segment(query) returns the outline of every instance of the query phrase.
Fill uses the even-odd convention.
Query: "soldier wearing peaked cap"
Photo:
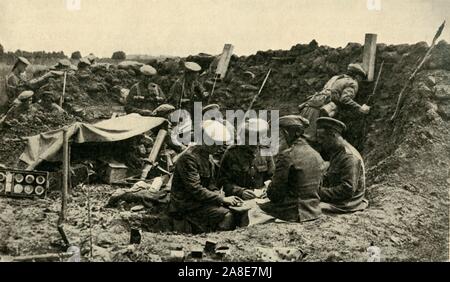
[[[90,66],[91,66],[91,62],[88,60],[90,59],[88,59],[84,57],[85,58],[81,58],[78,63],[78,69],[80,70],[84,68],[86,68]]]
[[[365,197],[365,168],[363,159],[358,151],[342,137],[342,132],[346,130],[346,125],[340,121],[332,118],[322,117],[317,120],[317,140],[321,147],[322,153],[330,156],[330,165],[325,175],[323,185],[319,191],[319,195],[322,201],[321,206],[323,211],[343,213],[358,211],[365,209],[368,205],[368,201]]]
[[[306,130],[305,134],[309,140],[314,141],[315,139],[316,125],[316,120],[321,116],[336,117],[342,109],[349,108],[355,110],[362,114],[369,114],[370,107],[366,105],[359,105],[354,99],[358,92],[359,84],[366,76],[366,72],[360,64],[356,63],[348,64],[347,73],[345,74],[333,76],[326,84],[321,92],[315,94],[304,103],[299,106],[300,114],[310,121],[310,127]]]
[[[8,99],[10,104],[14,101],[21,92],[28,88],[27,83],[25,72],[26,68],[31,64],[26,58],[22,57],[18,57],[16,62],[13,67],[10,73],[6,77],[6,88]]]
[[[170,90],[170,103],[174,105],[178,108],[184,109],[190,112],[192,118],[193,112],[194,102],[205,102],[209,95],[208,93],[198,79],[199,73],[201,71],[201,67],[197,63],[191,62],[184,62],[184,73],[183,77],[177,80],[173,85]]]
[[[268,203],[261,204],[261,209],[267,213],[277,218],[288,221],[299,222],[314,220],[321,216],[319,190],[324,168],[324,162],[319,153],[314,150],[307,142],[303,136],[304,130],[307,126],[307,121],[302,117],[290,115],[279,119],[280,133],[286,141],[288,148],[283,151],[277,156],[274,175],[272,181],[267,190],[267,195],[270,200]]]
[[[55,74],[51,72],[48,72],[44,75],[40,77],[34,79],[28,80],[26,74],[26,68],[31,64],[26,58],[22,57],[18,57],[18,58],[12,69],[10,73],[6,78],[6,88],[8,99],[8,103],[9,107],[13,103],[20,93],[26,90],[35,90],[43,85],[47,79],[54,76]]]
[[[199,232],[206,232],[218,230],[232,230],[235,226],[234,219],[232,214],[228,207],[238,205],[242,200],[234,196],[225,197],[220,193],[215,180],[216,172],[210,158],[210,156],[221,147],[214,142],[226,143],[232,140],[232,133],[221,123],[217,121],[208,120],[202,123],[203,134],[206,142],[200,145],[196,145],[189,148],[177,161],[175,166],[170,197],[169,211],[174,218],[180,220],[184,219],[191,223]]]
[[[141,77],[141,81],[132,86],[130,90],[129,94],[126,99],[125,111],[129,114],[130,113],[138,113],[144,116],[153,116],[153,110],[161,104],[165,102],[166,98],[161,88],[157,84],[152,82],[152,79],[157,73],[156,69],[149,65],[145,65],[140,68]]]
[[[91,68],[90,70],[91,65],[91,62],[85,57],[84,57],[80,59],[77,66],[78,68],[77,75],[79,79],[84,80],[88,80],[92,75]]]
[[[292,130],[300,132],[304,132],[309,126],[309,121],[305,118],[299,115],[288,115],[280,118],[278,122],[280,128],[284,128],[289,131],[290,130]],[[280,153],[289,147],[286,137],[287,135],[283,134],[279,134],[279,147],[276,153]]]

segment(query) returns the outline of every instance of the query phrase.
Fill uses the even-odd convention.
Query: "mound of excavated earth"
[[[363,261],[368,258],[366,250],[372,242],[381,249],[383,259],[387,261],[448,261],[449,252],[450,122],[450,45],[442,41],[438,45],[412,85],[407,88],[405,102],[396,120],[390,122],[400,90],[428,48],[426,43],[411,45],[377,45],[377,70],[383,60],[384,66],[378,90],[373,98],[371,114],[366,119],[350,114],[343,119],[350,128],[345,137],[362,152],[366,163],[368,191],[370,206],[366,211],[343,215],[325,215],[319,220],[302,224],[273,223],[239,229],[234,231],[195,235],[179,234],[157,230],[171,230],[158,215],[164,209],[164,205],[156,205],[142,209],[132,209],[132,204],[121,204],[115,208],[106,208],[109,198],[116,188],[106,185],[90,185],[92,214],[93,261],[152,261],[167,260],[171,250],[182,249],[186,251],[203,246],[206,240],[213,240],[229,247],[231,252],[221,260],[242,261],[266,260],[258,249],[279,247],[300,248],[304,252],[303,261]],[[227,77],[217,83],[213,101],[222,105],[224,109],[246,108],[261,84],[268,70],[272,68],[272,73],[260,98],[255,105],[257,109],[279,109],[282,114],[297,113],[297,107],[308,96],[319,90],[331,76],[345,71],[348,62],[361,61],[363,47],[358,44],[349,44],[344,48],[321,47],[314,41],[308,44],[299,44],[286,51],[268,51],[245,57],[233,57]],[[0,198],[0,255],[25,255],[61,251],[61,239],[56,229],[59,207],[59,195],[55,191],[45,200],[21,200]],[[86,260],[89,256],[89,235],[86,194],[75,190],[68,208],[66,232],[71,241],[80,246]],[[0,157],[3,162],[10,164],[20,151],[19,145],[3,140],[26,134],[35,134],[42,130],[67,124],[76,118],[69,114],[51,124],[39,116],[42,123],[28,129],[27,121],[18,120],[16,126],[0,133],[1,140]],[[108,94],[118,83],[119,87],[130,87],[132,75],[129,83],[122,84],[113,80],[105,86],[109,92],[81,91],[99,105],[114,104],[119,101]],[[178,62],[166,61],[167,67],[157,79],[166,83],[162,90],[167,91],[179,70]],[[141,245],[128,246],[131,227],[144,230]],[[374,86],[372,82],[363,82],[356,101],[365,103]],[[207,74],[201,77],[208,87],[212,87],[213,80]],[[202,65],[207,65],[209,59],[204,56],[191,56],[193,60],[200,57]],[[204,260],[215,260],[216,258],[205,255]],[[85,88],[85,84],[78,82],[77,87]],[[83,100],[74,98],[68,104]]]

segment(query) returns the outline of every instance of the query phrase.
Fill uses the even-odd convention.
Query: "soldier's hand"
[[[224,205],[231,206],[237,206],[241,204],[242,204],[243,200],[238,197],[234,196],[229,196],[231,197],[224,197],[222,201]]]
[[[245,200],[250,200],[256,198],[256,197],[255,193],[251,190],[247,189],[248,190],[244,190],[242,194],[242,199]]]
[[[363,104],[359,110],[360,113],[364,114],[368,114],[370,111],[370,106],[369,106],[365,104],[364,105]]]

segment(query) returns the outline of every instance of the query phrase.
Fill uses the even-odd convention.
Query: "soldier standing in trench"
[[[157,71],[153,67],[148,65],[145,65],[140,68],[141,77],[141,81],[137,83],[132,86],[126,100],[125,110],[127,114],[133,113],[137,113],[143,116],[153,116],[153,110],[159,106],[159,105],[163,104],[166,98],[163,92],[160,87],[156,84],[151,82],[151,78],[157,74]]]
[[[315,94],[304,103],[299,106],[300,115],[308,119],[310,123],[309,128],[305,131],[305,135],[309,141],[316,142],[316,122],[318,118],[322,116],[339,118],[340,112],[346,108],[350,108],[357,111],[362,114],[368,114],[370,110],[370,107],[366,105],[361,105],[353,100],[358,92],[360,82],[366,77],[366,73],[360,64],[349,64],[347,70],[346,74],[337,75],[331,78],[326,84],[321,92]]]
[[[193,111],[195,102],[205,102],[209,95],[209,94],[205,89],[198,79],[199,73],[201,71],[201,67],[197,63],[191,62],[184,62],[184,73],[183,77],[177,80],[173,85],[170,90],[170,103],[176,106],[177,109],[183,109],[187,110],[190,114],[193,121]]]

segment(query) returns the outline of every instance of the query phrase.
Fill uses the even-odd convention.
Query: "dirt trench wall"
[[[441,40],[434,50],[431,57],[420,72],[412,86],[407,89],[405,104],[397,120],[393,124],[389,121],[395,109],[397,98],[404,84],[428,49],[427,43],[422,42],[412,45],[393,45],[377,44],[376,73],[384,60],[384,65],[377,92],[370,103],[372,107],[371,113],[366,117],[347,111],[343,118],[349,129],[344,136],[363,153],[368,167],[376,165],[384,159],[392,155],[405,140],[416,134],[416,130],[436,130],[432,121],[440,120],[440,126],[447,129],[450,111],[448,99],[449,89],[447,84],[450,67],[450,45]],[[318,46],[317,42],[313,41],[308,44],[299,44],[286,51],[264,51],[247,57],[233,58],[226,78],[217,84],[213,100],[222,105],[224,109],[247,108],[253,97],[257,92],[268,70],[273,70],[259,99],[255,104],[254,109],[279,109],[281,115],[298,113],[298,105],[305,101],[306,97],[322,89],[325,84],[333,75],[344,73],[349,63],[362,61],[363,46],[356,43],[350,43],[344,48],[335,49],[325,46]],[[361,82],[356,101],[362,104],[367,102],[368,96],[373,90],[374,82]],[[432,107],[433,115],[428,112]],[[211,85],[211,79],[205,83]],[[423,133],[429,139],[433,138]]]

